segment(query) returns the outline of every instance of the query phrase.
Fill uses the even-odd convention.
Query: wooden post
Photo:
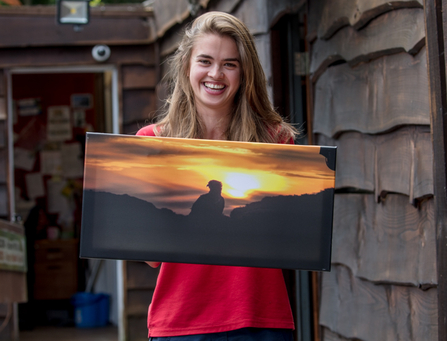
[[[427,54],[427,60],[429,83],[431,129],[433,145],[434,161],[434,189],[436,216],[437,240],[437,260],[438,282],[438,341],[447,341],[447,201],[446,162],[447,122],[446,75],[444,33],[447,30],[446,15],[443,11],[447,10],[447,0],[425,0],[425,19]]]

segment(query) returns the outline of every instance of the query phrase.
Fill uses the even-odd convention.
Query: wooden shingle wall
[[[313,130],[317,144],[338,146],[332,261],[332,271],[322,274],[322,281],[319,323],[323,330],[322,341],[369,340],[437,340],[437,286],[435,213],[433,195],[433,154],[430,130],[430,115],[426,58],[423,1],[417,1],[315,0],[309,2],[309,17],[308,38],[311,43],[311,70],[314,87]]]

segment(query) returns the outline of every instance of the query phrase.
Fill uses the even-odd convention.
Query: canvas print
[[[336,147],[327,147],[150,137],[87,133],[80,257],[244,266],[330,271]]]

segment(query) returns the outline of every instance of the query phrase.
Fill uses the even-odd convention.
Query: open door
[[[117,70],[110,66],[97,67],[84,67],[13,69],[7,71],[8,101],[9,197],[8,215],[12,221],[20,221],[24,223],[27,236],[28,260],[28,289],[29,303],[19,306],[19,323],[21,328],[26,329],[36,325],[62,325],[72,323],[70,299],[76,292],[85,290],[92,266],[85,260],[80,260],[78,256],[82,206],[83,162],[86,131],[118,133],[118,111]],[[108,293],[112,296],[110,320],[118,325],[119,298],[117,275],[119,267],[116,261],[107,261],[102,267],[102,272],[96,282],[95,290]]]

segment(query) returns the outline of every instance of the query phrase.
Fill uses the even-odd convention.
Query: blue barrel
[[[74,307],[75,325],[79,328],[89,328],[105,326],[109,320],[109,307],[110,295],[101,293],[95,294],[94,293],[80,292],[72,296],[71,302]]]

